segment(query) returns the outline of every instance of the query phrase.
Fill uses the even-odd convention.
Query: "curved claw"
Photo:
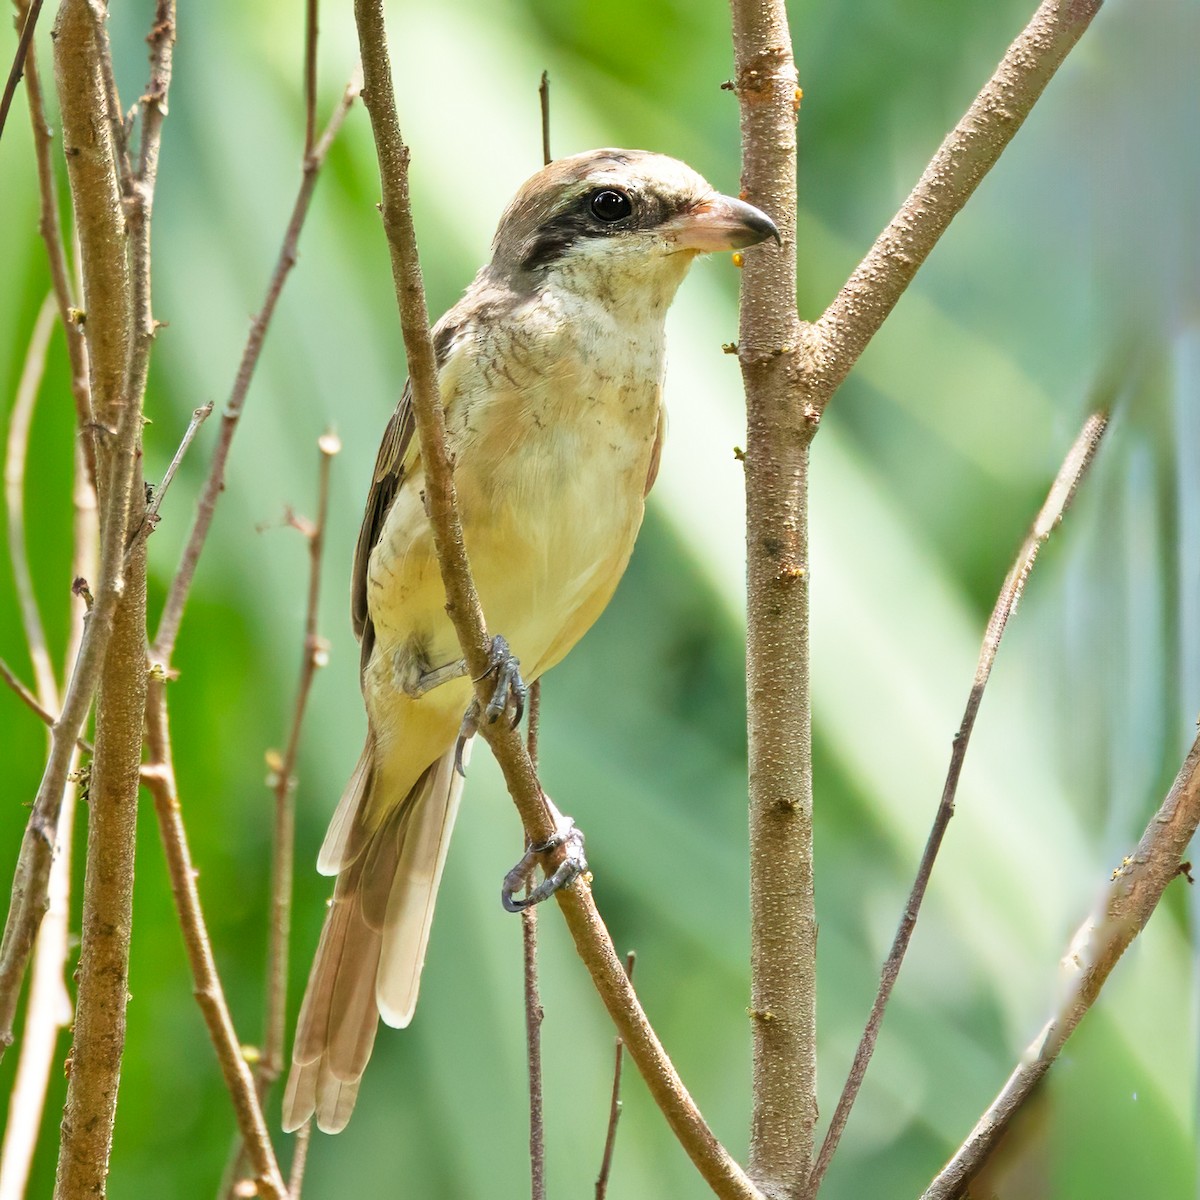
[[[479,706],[477,700],[473,699],[465,712],[455,744],[454,763],[454,769],[461,777],[465,778],[465,750],[470,740],[478,732],[478,724]]]
[[[539,903],[573,882],[588,869],[584,851],[584,836],[569,817],[560,816],[560,822],[554,836],[546,843],[528,848],[522,858],[505,876],[501,891],[502,904],[506,911],[516,913]],[[560,847],[567,847],[567,853],[553,873],[547,876],[523,898],[517,898],[514,894],[528,882],[539,857]]]
[[[491,641],[489,668],[481,678],[495,674],[496,684],[491,698],[484,711],[489,723],[493,723],[507,711],[511,701],[514,711],[512,726],[517,727],[523,717],[528,689],[521,676],[519,660],[513,655],[505,638],[497,634]]]

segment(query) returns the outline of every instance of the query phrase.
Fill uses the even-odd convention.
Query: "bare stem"
[[[953,739],[950,762],[940,802],[915,879],[888,957],[882,968],[880,983],[865,1029],[815,1165],[810,1188],[815,1195],[834,1154],[867,1069],[887,1005],[909,945],[938,852],[954,810],[958,783],[975,721],[1008,620],[1015,611],[1042,546],[1061,521],[1100,444],[1108,419],[1106,411],[1090,415],[1066,456],[1047,497],[1000,590],[985,633],[963,718]]]
[[[1136,849],[1114,872],[1106,895],[1077,932],[1061,964],[1061,998],[1047,1024],[1029,1046],[1004,1087],[956,1153],[923,1194],[922,1200],[954,1200],[965,1195],[965,1189],[999,1142],[1012,1119],[1048,1069],[1094,1001],[1119,958],[1144,927],[1170,882],[1180,874],[1182,856],[1200,824],[1200,737],[1192,745],[1165,800],[1150,821]]]
[[[150,761],[143,774],[154,801],[167,861],[171,884],[194,982],[194,992],[212,1040],[259,1189],[258,1194],[277,1200],[286,1200],[287,1192],[275,1157],[250,1068],[246,1063],[228,1008],[204,922],[193,865],[182,816],[172,758],[164,680],[157,675],[151,682],[147,706],[147,736]]]
[[[296,1134],[293,1157],[289,1174],[288,1188],[289,1200],[300,1200],[308,1154],[310,1146],[313,1126],[310,1120]]]
[[[341,450],[341,442],[329,431],[318,440],[319,458],[317,515],[311,527],[305,529],[309,555],[309,573],[304,638],[296,697],[285,752],[274,778],[275,822],[272,867],[272,900],[267,972],[268,986],[264,1049],[258,1080],[260,1099],[282,1072],[286,1032],[286,998],[294,849],[296,768],[304,716],[315,673],[328,659],[328,646],[319,633],[319,596],[329,497],[332,459]]]
[[[538,986],[537,943],[537,908],[531,905],[521,911],[525,1019],[530,1101],[531,1200],[545,1200],[545,1150],[541,1040],[541,1026],[544,1016]],[[529,695],[526,748],[536,771],[541,700],[541,679],[532,684]]]
[[[96,485],[96,469],[86,343],[78,316],[75,294],[69,278],[52,156],[52,133],[45,115],[42,90],[35,45],[30,44],[26,62],[26,92],[32,128],[40,198],[39,231],[45,243],[53,290],[66,341],[71,371],[71,387],[75,402],[79,441],[83,447],[90,486],[94,492]],[[28,5],[18,4],[18,10],[27,10]]]
[[[94,8],[77,0],[64,0],[56,30],[56,63],[66,138],[104,147],[94,163],[80,163],[87,151],[68,156],[86,283],[98,268],[115,272],[102,286],[124,283],[128,304],[116,312],[93,310],[88,333],[97,419],[116,428],[115,440],[98,455],[101,504],[101,584],[108,566],[118,600],[97,691],[96,752],[92,767],[77,1010],[55,1190],[56,1200],[104,1194],[124,1045],[137,805],[147,684],[145,649],[146,568],[143,542],[126,558],[125,550],[146,506],[141,481],[142,406],[155,327],[151,311],[150,247],[151,223],[161,130],[171,76],[175,28],[174,0],[158,0],[150,33],[150,77],[141,99],[142,136],[137,177],[130,177],[119,143],[106,139],[98,114],[113,112],[112,57]],[[97,197],[83,190],[100,167],[105,174]],[[85,212],[95,205],[96,223],[85,237]],[[68,106],[83,97],[87,106],[68,120]],[[106,394],[96,380],[110,376],[115,390]],[[71,76],[83,58],[83,83]],[[105,356],[123,349],[119,363]]]
[[[304,74],[305,126],[304,157],[306,161],[313,152],[316,135],[315,115],[316,111],[317,66],[317,50],[319,34],[318,17],[318,0],[306,0]]]
[[[78,788],[72,783],[65,789],[47,891],[48,907],[35,941],[29,993],[19,1056],[0,1153],[0,1200],[22,1200],[26,1193],[51,1073],[55,1069],[60,1032],[70,1025],[74,1010],[66,981],[69,935],[73,821]],[[72,572],[76,577],[94,575],[96,550],[95,495],[81,447],[76,445],[73,497],[73,551]],[[83,629],[83,604],[73,603],[65,662],[69,665],[76,656]],[[79,754],[72,757],[72,773],[78,768]],[[43,698],[57,707],[57,695]]]
[[[32,43],[37,19],[42,6],[42,0],[33,0],[26,10],[14,58],[3,92],[0,96],[0,137],[2,135],[17,85],[21,78],[28,51]]]
[[[546,1200],[545,1173],[545,1150],[541,1042],[541,1025],[544,1018],[538,987],[537,954],[537,908],[530,905],[521,912],[525,1019],[529,1089],[531,1188],[531,1200]]]
[[[213,404],[209,402],[193,411],[189,424],[161,482],[154,492],[153,497],[146,510],[138,536],[144,539],[153,529],[157,523],[159,511],[177,471],[199,428],[212,412]]]
[[[108,48],[96,42],[84,0],[65,0],[59,15],[55,45],[64,134],[83,256],[84,296],[96,315],[88,325],[90,386],[105,433],[100,560],[95,597],[52,738],[51,748],[22,842],[0,954],[0,1053],[11,1043],[13,1019],[30,951],[45,909],[53,843],[71,761],[103,667],[118,605],[125,590],[123,563],[128,516],[133,503],[137,443],[140,437],[140,404],[125,404],[132,321],[132,296],[126,251],[125,218],[116,184],[116,162],[112,141],[96,133],[95,113],[104,111],[106,101],[99,63]]]
[[[467,561],[445,441],[445,430],[408,192],[408,151],[401,134],[393,91],[382,0],[355,0],[355,13],[365,80],[364,99],[370,116],[381,173],[383,214],[412,385],[413,408],[426,482],[426,500],[450,615],[470,672],[483,693],[490,644]],[[595,907],[587,879],[581,879],[555,896],[582,960],[659,1108],[709,1186],[720,1197],[759,1197],[758,1191],[708,1128],[645,1017]],[[536,773],[519,734],[504,722],[483,725],[482,732],[501,768],[529,840],[542,844],[553,831],[553,823]],[[561,861],[561,849],[548,856],[548,867]]]
[[[549,80],[548,71],[543,70],[539,87],[539,97],[541,120],[542,148],[543,165],[549,165],[552,160],[550,138]]]
[[[51,711],[45,707],[38,697],[20,680],[4,660],[0,658],[0,677],[17,696],[48,728],[53,729],[56,719]],[[85,739],[81,738],[76,740],[76,747],[89,754],[93,752],[93,745]]]
[[[39,312],[23,366],[10,419],[6,449],[4,477],[9,552],[27,647],[29,652],[39,697],[46,708],[57,710],[59,706],[58,688],[35,593],[26,547],[24,509],[24,488],[30,429],[44,371],[47,351],[56,315],[53,294],[46,297]]]
[[[610,1109],[601,1164],[595,1187],[595,1200],[605,1200],[612,1167],[617,1129],[623,1106],[620,1096],[624,1044],[619,1035],[615,1040],[613,1079],[610,1098]],[[626,977],[631,981],[636,961],[636,952],[630,951],[626,955],[625,968]]]
[[[754,248],[745,257],[739,352],[747,405],[746,481],[747,643],[753,1075],[753,1104],[750,1153],[751,1175],[770,1194],[802,1197],[811,1168],[816,1110],[816,926],[813,885],[807,492],[809,446],[815,426],[797,413],[799,324],[795,308],[796,117],[798,92],[784,0],[732,0],[737,91],[740,104],[743,151],[742,190],[775,219],[784,241],[781,250]]]
[[[360,90],[358,81],[350,81],[319,140],[304,159],[302,180],[262,307],[254,318],[229,398],[222,416],[222,423],[209,474],[202,491],[191,531],[177,571],[172,580],[151,652],[154,661],[164,665],[170,662],[187,598],[218,500],[224,486],[226,466],[233,438],[243,411],[248,391],[276,305],[288,276],[296,261],[299,237],[306,217],[319,173],[330,147]]]

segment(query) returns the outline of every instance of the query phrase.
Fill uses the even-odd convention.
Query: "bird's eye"
[[[590,197],[589,208],[591,214],[601,222],[612,223],[630,216],[632,212],[632,203],[629,196],[624,192],[609,188],[595,191]]]

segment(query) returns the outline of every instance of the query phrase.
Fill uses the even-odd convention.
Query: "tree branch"
[[[353,79],[347,86],[322,135],[304,161],[302,180],[263,305],[254,319],[222,419],[221,428],[208,477],[203,488],[188,541],[171,584],[151,650],[151,660],[165,667],[170,661],[190,588],[225,479],[226,463],[272,316],[288,275],[296,263],[299,238],[324,159],[362,86]]]
[[[70,898],[73,820],[78,789],[73,782],[64,791],[47,890],[47,909],[34,944],[30,986],[20,1051],[0,1153],[0,1200],[22,1200],[26,1192],[60,1032],[71,1024],[73,1008],[65,977],[69,944]],[[96,550],[95,496],[81,444],[77,441],[74,458],[72,575],[76,577],[94,575]],[[83,603],[72,603],[66,662],[69,666],[76,656],[83,629]],[[59,703],[56,689],[42,698],[56,709]],[[70,762],[72,778],[80,760],[76,753]],[[48,725],[54,718],[47,712]]]
[[[0,137],[2,135],[17,85],[20,81],[28,53],[32,45],[37,20],[44,0],[32,0],[32,4],[22,10],[24,18],[13,61],[3,91],[0,95]]]
[[[22,371],[10,419],[6,449],[4,476],[9,552],[25,637],[40,701],[45,709],[57,710],[59,706],[58,685],[52,665],[32,579],[26,545],[24,511],[24,488],[30,429],[44,371],[48,346],[56,315],[53,295],[47,295],[39,312]]]
[[[117,600],[96,701],[96,751],[92,766],[77,1010],[55,1190],[56,1200],[70,1200],[105,1193],[125,1033],[136,819],[146,699],[146,567],[144,542],[138,541],[127,555],[130,531],[142,520],[146,506],[141,473],[142,406],[155,327],[151,310],[151,225],[161,128],[170,81],[175,30],[174,0],[158,0],[150,36],[150,78],[141,100],[142,135],[137,176],[120,176],[121,145],[106,136],[99,114],[112,116],[111,53],[94,9],[79,0],[64,0],[56,27],[56,62],[65,136],[78,152],[68,157],[86,287],[98,268],[116,272],[107,283],[121,281],[128,303],[114,313],[89,304],[88,336],[97,420],[117,429],[111,447],[101,443],[99,466],[102,553],[100,574],[111,573]],[[103,171],[99,196],[84,190]],[[103,147],[94,164],[82,163],[96,146]],[[72,70],[82,65],[84,84],[77,83]],[[86,103],[68,117],[68,107],[81,99]],[[101,377],[114,389],[109,393],[96,384]],[[123,349],[122,361],[107,359]]]
[[[784,242],[781,250],[754,248],[746,253],[738,346],[747,404],[746,483],[747,639],[753,1080],[750,1174],[769,1195],[801,1196],[811,1168],[816,1110],[815,978],[816,930],[813,884],[807,489],[809,447],[816,424],[797,419],[795,406],[799,323],[795,308],[796,118],[799,96],[784,3],[732,0],[734,42],[743,149],[742,189],[776,221]]]
[[[1106,895],[1077,932],[1061,964],[1062,998],[1045,1027],[1028,1047],[1008,1081],[957,1152],[925,1191],[921,1200],[953,1200],[964,1195],[967,1185],[986,1161],[1010,1123],[1093,1003],[1120,957],[1144,927],[1170,882],[1180,874],[1182,856],[1200,824],[1200,737],[1193,744],[1165,800],[1147,826],[1134,853],[1114,872]]]
[[[523,984],[529,1088],[531,1188],[531,1200],[546,1200],[544,1106],[542,1062],[541,1027],[544,1017],[538,985],[538,915],[536,906],[530,905],[521,910],[523,975]],[[533,766],[537,770],[541,699],[541,680],[537,679],[530,687],[528,702],[526,747]]]
[[[65,0],[58,19],[55,46],[64,135],[83,262],[85,304],[94,314],[88,326],[90,387],[98,420],[105,432],[99,580],[61,712],[52,732],[51,750],[22,841],[0,953],[0,1053],[11,1043],[14,1013],[32,945],[46,905],[46,893],[57,823],[74,748],[88,713],[105,658],[118,605],[125,588],[123,560],[141,428],[139,403],[125,404],[125,387],[131,349],[132,297],[125,236],[125,215],[116,183],[116,154],[111,140],[93,124],[94,115],[105,111],[108,99],[99,62],[107,48],[96,41],[86,0]]]
[[[194,868],[183,823],[171,751],[164,678],[157,672],[150,685],[147,707],[147,737],[150,761],[143,774],[155,805],[175,901],[194,982],[194,992],[214,1046],[225,1083],[233,1101],[236,1120],[259,1186],[259,1193],[275,1200],[287,1200],[287,1192],[274,1154],[253,1079],[231,1019],[202,914]]]
[[[96,468],[86,344],[68,271],[52,156],[52,133],[45,115],[40,75],[35,44],[30,44],[26,61],[26,92],[32,128],[40,198],[39,231],[45,244],[53,289],[66,342],[71,372],[71,388],[75,403],[79,442],[83,448],[90,486],[94,491],[96,484]],[[18,12],[28,12],[28,3],[18,3]]]
[[[1041,548],[1062,519],[1078,487],[1091,464],[1107,426],[1108,412],[1091,413],[1067,454],[1046,499],[1001,588],[987,627],[962,722],[952,741],[952,753],[942,795],[919,867],[890,951],[882,969],[879,988],[857,1051],[813,1170],[809,1191],[815,1195],[835,1152],[870,1061],[890,996],[912,936],[937,855],[954,810],[958,783],[975,721],[1008,620],[1015,611]]]
[[[610,1098],[610,1107],[601,1164],[594,1190],[594,1200],[605,1200],[614,1156],[616,1135],[623,1105],[620,1097],[623,1060],[623,1043],[619,1035],[615,1040],[613,1076]],[[625,967],[626,975],[632,981],[633,972],[636,962],[636,953],[631,951],[626,954]]]
[[[1102,5],[1102,0],[1044,0],[1020,36],[1012,43],[994,73],[931,160],[914,189],[818,322],[806,330],[806,397],[818,417],[947,228],[1018,131],[1042,92]]]
[[[413,407],[425,475],[426,499],[450,615],[471,674],[479,678],[481,691],[490,645],[467,561],[457,513],[423,287],[408,196],[408,150],[401,135],[393,91],[382,0],[354,0],[365,82],[364,101],[370,115],[382,181],[383,213],[412,384]],[[595,906],[586,877],[555,894],[564,918],[597,990],[653,1096],[687,1153],[717,1196],[751,1198],[760,1194],[709,1130],[641,1010]],[[536,845],[548,839],[554,827],[540,784],[518,732],[501,721],[481,726],[530,838]],[[561,861],[561,851],[555,851],[547,866]]]

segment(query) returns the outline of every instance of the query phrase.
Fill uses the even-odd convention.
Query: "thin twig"
[[[15,674],[4,660],[0,658],[0,677],[45,726],[53,730],[56,720],[54,716]],[[77,738],[76,747],[85,753],[91,754],[95,751],[92,743],[83,738]]]
[[[1061,964],[1061,996],[1049,1021],[1023,1054],[1015,1070],[957,1152],[925,1191],[921,1200],[958,1200],[999,1142],[1016,1113],[1049,1068],[1094,1001],[1117,961],[1144,927],[1171,881],[1181,873],[1181,859],[1200,824],[1200,737],[1193,743],[1165,800],[1149,822],[1135,851],[1114,871],[1107,893],[1076,933]]]
[[[71,371],[71,388],[75,403],[79,438],[83,447],[89,483],[94,492],[96,485],[95,450],[86,343],[80,322],[77,301],[69,276],[53,161],[52,131],[46,119],[36,47],[31,43],[26,60],[26,93],[31,122],[40,197],[39,231],[45,244],[53,289],[66,341]]]
[[[544,1014],[539,994],[537,956],[537,910],[533,905],[521,910],[525,1018],[530,1102],[530,1128],[531,1200],[545,1200],[545,1151],[541,1031]],[[537,765],[541,699],[541,682],[540,678],[529,688],[526,748],[535,770]]]
[[[532,905],[521,910],[524,998],[529,1090],[529,1108],[530,1130],[529,1135],[531,1194],[532,1200],[546,1200],[545,1171],[545,1144],[541,1044],[541,1025],[545,1015],[539,996],[537,962],[537,909]]]
[[[117,87],[111,54],[104,55],[99,65],[103,97],[98,109],[108,124],[115,161],[118,181],[122,194],[131,199],[134,186],[134,170],[129,153],[127,127]],[[107,29],[108,11],[107,0],[84,0],[87,16],[91,23],[96,44],[108,47]],[[153,36],[153,26],[148,39]]]
[[[6,446],[4,477],[9,552],[26,642],[33,668],[37,690],[42,703],[46,708],[57,710],[59,706],[58,686],[51,661],[31,574],[26,545],[24,510],[24,489],[30,430],[46,362],[46,357],[56,315],[54,295],[48,293],[39,311],[24,362],[11,415]]]
[[[153,498],[149,504],[143,519],[142,531],[146,533],[151,531],[157,522],[159,510],[178,469],[199,428],[210,415],[213,409],[211,401],[193,411],[189,424],[159,486],[154,491]]]
[[[3,93],[0,97],[0,138],[2,136],[10,107],[23,72],[28,50],[32,43],[37,20],[44,0],[33,0],[27,10],[10,70]]]
[[[70,890],[72,870],[72,835],[78,787],[72,783],[64,791],[47,891],[47,909],[35,941],[24,1027],[0,1156],[0,1200],[24,1200],[51,1076],[59,1058],[57,1050],[60,1031],[70,1025],[74,1010],[65,978],[70,940]],[[72,573],[77,577],[96,574],[96,497],[81,444],[77,442],[74,456]],[[83,603],[72,602],[67,651],[64,660],[67,670],[76,657],[83,631]],[[71,775],[79,769],[78,753],[71,760]]]
[[[310,1120],[297,1132],[294,1144],[294,1148],[288,1183],[289,1200],[300,1200],[313,1126]]]
[[[289,513],[289,523],[305,536],[309,556],[308,587],[301,662],[293,711],[283,755],[273,750],[268,753],[274,803],[271,898],[267,960],[263,1045],[252,1072],[260,1105],[265,1106],[267,1095],[282,1072],[285,1046],[288,963],[293,883],[296,771],[303,721],[316,671],[328,661],[328,643],[318,634],[320,582],[326,531],[332,459],[341,449],[341,441],[329,430],[319,438],[318,496],[315,521],[310,522]],[[245,1162],[244,1143],[239,1134],[231,1150],[219,1195],[237,1197]]]
[[[151,681],[147,706],[147,738],[150,761],[142,775],[153,798],[175,900],[194,983],[194,992],[212,1040],[259,1189],[258,1194],[277,1200],[286,1200],[287,1192],[275,1156],[252,1076],[233,1025],[204,922],[193,865],[182,816],[172,758],[164,679],[157,675]]]
[[[333,458],[341,449],[340,440],[330,431],[319,439],[318,497],[315,522],[304,530],[309,551],[309,574],[303,647],[295,702],[285,753],[274,774],[275,825],[272,864],[272,899],[267,971],[268,986],[263,1057],[257,1075],[260,1098],[264,1098],[267,1091],[282,1072],[286,1032],[286,1006],[294,847],[296,769],[304,715],[316,671],[328,661],[328,645],[319,633],[319,597]]]
[[[545,69],[542,73],[539,89],[543,165],[549,165],[552,161],[550,142],[549,77]]]
[[[402,138],[395,104],[382,0],[355,0],[355,14],[365,79],[364,100],[370,116],[381,173],[383,218],[412,384],[412,400],[426,487],[426,501],[450,616],[471,675],[479,680],[477,695],[484,698],[490,644],[466,558],[447,449],[425,298],[408,195],[408,150]],[[586,877],[555,894],[564,919],[599,994],[668,1123],[710,1187],[721,1198],[759,1199],[760,1193],[711,1132],[641,1010],[594,903]],[[501,721],[480,728],[502,770],[529,839],[540,845],[554,833],[554,824],[537,776],[518,732]],[[563,860],[562,848],[546,856],[551,870]]]
[[[1015,611],[1042,546],[1061,521],[1077,489],[1094,458],[1107,425],[1108,413],[1102,411],[1090,414],[1066,456],[1047,497],[1000,590],[985,633],[962,721],[953,739],[950,762],[939,805],[906,906],[882,971],[878,991],[848,1076],[834,1112],[813,1171],[809,1190],[815,1195],[834,1154],[867,1069],[887,1005],[909,945],[938,852],[954,810],[958,784],[974,724],[1007,623]]]
[[[279,296],[297,257],[297,246],[319,173],[331,145],[362,86],[357,80],[352,80],[347,86],[322,135],[304,161],[302,180],[263,305],[254,319],[222,419],[221,429],[209,473],[200,497],[192,528],[178,568],[172,580],[151,651],[151,658],[162,665],[170,662],[187,598],[218,500],[224,486],[226,465],[233,437],[243,411],[248,391]]]
[[[952,221],[1009,144],[1060,65],[1098,12],[1104,0],[1043,0],[1022,33],[1010,46],[992,76],[938,150],[907,199],[817,323],[805,332],[811,343],[804,365],[808,378],[806,402],[817,418]]]
[[[619,1035],[615,1040],[613,1079],[611,1091],[609,1115],[601,1164],[595,1187],[595,1200],[605,1200],[614,1155],[616,1134],[623,1106],[620,1096],[624,1044]],[[636,951],[629,951],[626,956],[625,973],[631,983],[636,960]]]
[[[306,161],[312,153],[316,134],[316,124],[317,50],[319,33],[318,22],[318,0],[306,0],[304,74],[305,130],[304,157]]]

